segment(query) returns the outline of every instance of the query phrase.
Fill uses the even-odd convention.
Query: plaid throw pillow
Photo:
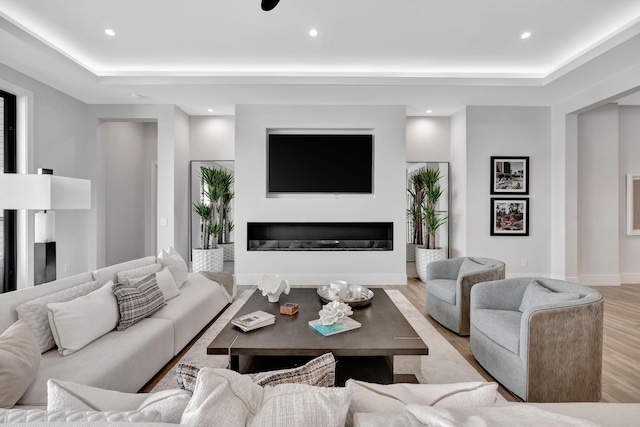
[[[116,328],[119,332],[125,330],[134,324],[160,310],[166,303],[162,292],[156,283],[155,273],[152,273],[133,285],[121,283],[113,285],[113,292],[117,299],[120,318]]]
[[[176,368],[176,375],[177,381],[179,388],[194,393],[195,385],[199,370],[200,369],[196,367],[188,364],[179,363]]]

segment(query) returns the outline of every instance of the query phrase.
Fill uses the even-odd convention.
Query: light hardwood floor
[[[604,333],[602,387],[602,402],[640,403],[640,285],[624,285],[620,286],[597,286],[592,288],[603,294],[605,302],[604,313]],[[426,314],[426,305],[425,284],[416,278],[409,278],[407,287],[393,287],[399,289],[436,328],[462,355],[484,377],[488,380],[492,380],[491,376],[476,362],[470,350],[469,337],[461,337],[441,326]],[[507,400],[519,400],[501,386],[499,391]]]
[[[621,285],[623,286],[592,287],[603,294],[605,301],[604,316],[603,381],[602,402],[640,403],[640,285]],[[399,290],[428,320],[486,380],[493,381],[492,377],[477,363],[470,350],[469,337],[461,337],[443,327],[426,314],[426,297],[425,284],[416,278],[409,278],[407,286],[391,286],[386,288]],[[140,391],[150,391],[155,385],[188,350],[199,337],[201,333]],[[509,401],[520,400],[501,386],[498,391]]]

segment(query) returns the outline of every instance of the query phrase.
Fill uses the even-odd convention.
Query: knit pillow
[[[133,285],[121,283],[113,285],[113,292],[117,299],[120,318],[116,328],[119,332],[125,330],[136,323],[153,314],[162,308],[166,303],[162,292],[156,282],[155,273],[153,273]]]
[[[535,280],[531,280],[523,296],[519,310],[521,312],[523,312],[530,308],[540,305],[576,300],[580,297],[577,293],[571,293],[555,292],[541,285]]]

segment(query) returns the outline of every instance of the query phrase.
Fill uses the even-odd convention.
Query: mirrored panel
[[[626,187],[627,189],[627,235],[640,235],[640,174],[628,174]]]
[[[449,200],[450,179],[449,174],[449,162],[406,162],[407,192],[407,262],[414,262],[415,256],[415,246],[438,248],[446,248],[448,255],[450,235],[449,215],[450,211]],[[429,232],[430,225],[435,228],[435,232]]]
[[[202,219],[194,208],[194,204],[208,200],[205,194],[205,186],[202,174],[202,168],[212,168],[221,170],[226,172],[233,177],[235,175],[234,170],[234,161],[216,160],[194,161],[190,161],[190,167],[189,204],[190,208],[189,223],[189,248],[201,248],[204,231]],[[233,216],[234,218],[234,189],[232,181],[229,189],[231,193],[230,200],[225,204],[221,200],[219,209],[218,222],[222,219],[220,226],[220,231],[217,236],[218,246],[224,247],[224,253],[225,261],[233,261],[234,245]],[[225,205],[224,212],[222,212],[223,205]]]

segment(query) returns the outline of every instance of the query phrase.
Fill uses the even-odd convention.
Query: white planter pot
[[[416,247],[416,269],[419,277],[421,281],[426,282],[426,273],[428,264],[434,261],[443,260],[447,258],[447,252],[446,248],[426,249],[423,247]]]
[[[220,247],[215,249],[192,249],[192,271],[195,272],[206,271],[219,272],[223,271],[224,259],[224,249]]]
[[[218,248],[223,248],[224,254],[224,261],[234,261],[234,244],[232,241],[231,243],[223,244],[218,244]]]

